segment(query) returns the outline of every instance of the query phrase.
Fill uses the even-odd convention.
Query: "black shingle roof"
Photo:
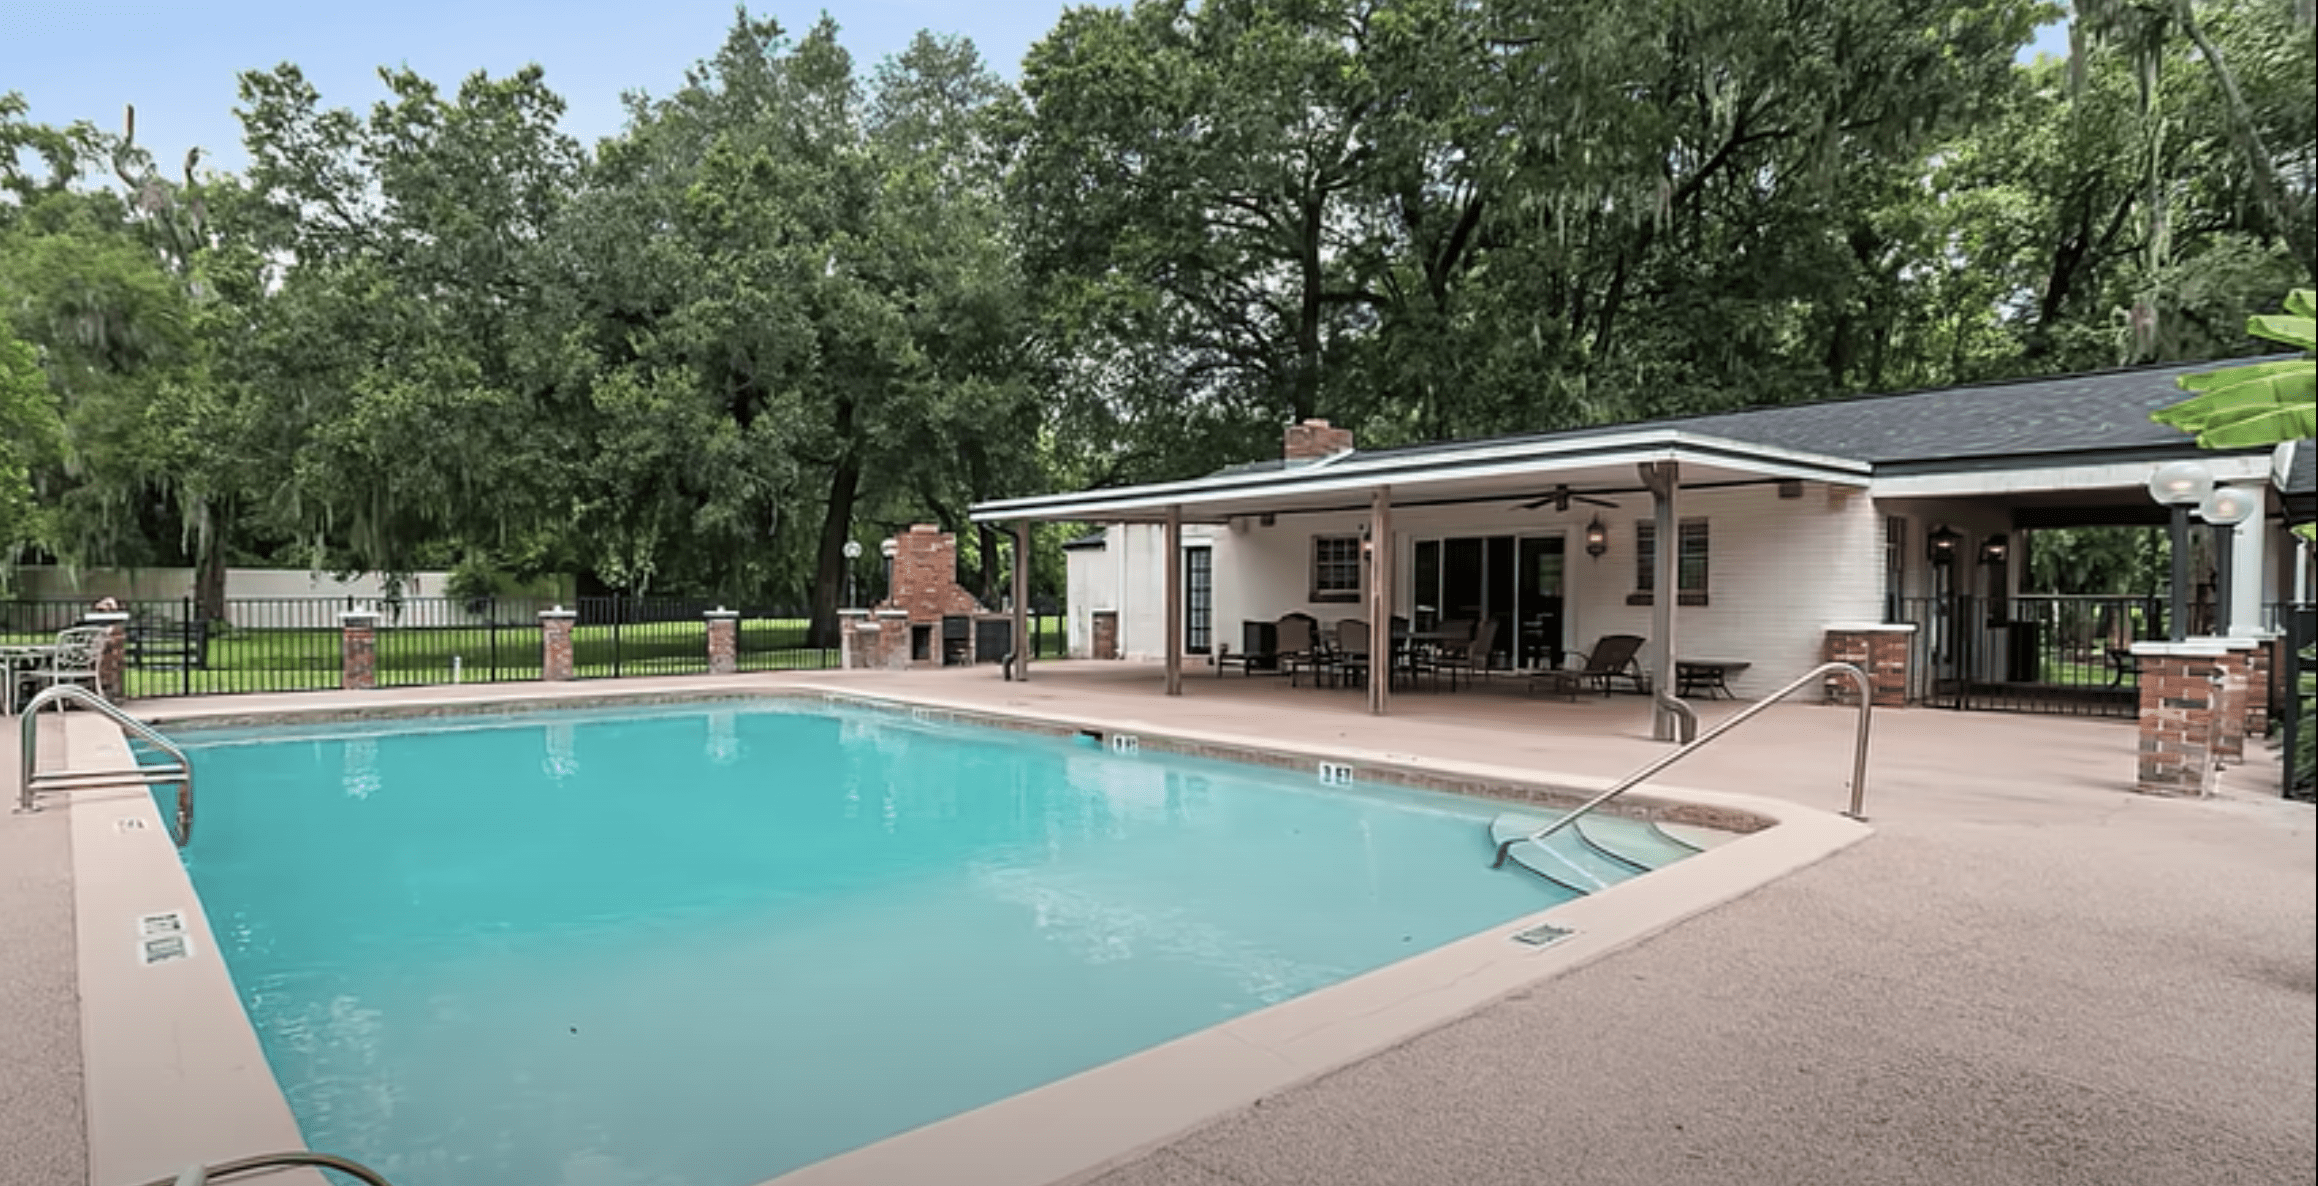
[[[1883,464],[2110,451],[2181,445],[2190,440],[2185,432],[2150,421],[2149,413],[2189,397],[2174,381],[2180,375],[2253,361],[2240,359],[2161,365],[1814,402],[1500,438],[1505,441],[1583,437],[1648,427],[1675,429],[1761,445]],[[1362,455],[1401,455],[1468,447],[1477,442],[1465,441],[1362,451]]]

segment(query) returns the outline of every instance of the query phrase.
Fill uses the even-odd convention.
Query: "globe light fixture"
[[[2188,564],[2188,524],[2190,512],[2204,502],[2213,489],[2211,470],[2195,461],[2178,461],[2158,467],[2148,481],[2148,491],[2154,501],[2169,508],[2171,518],[2169,539],[2171,558],[2168,627],[2170,640],[2177,643],[2186,639]]]
[[[2259,508],[2258,495],[2255,491],[2242,488],[2217,486],[2210,490],[2198,508],[2199,517],[2211,526],[2215,568],[2215,635],[2228,635],[2231,631],[2232,622],[2233,576],[2236,527],[2254,514]]]

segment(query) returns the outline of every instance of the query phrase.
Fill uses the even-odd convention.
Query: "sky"
[[[407,66],[448,89],[478,68],[500,77],[534,61],[543,66],[547,85],[567,101],[565,130],[588,144],[617,132],[623,121],[620,94],[633,88],[664,96],[680,85],[685,68],[713,53],[734,18],[735,0],[405,0],[379,4],[337,4],[312,0],[163,0],[0,0],[0,92],[22,92],[35,122],[63,124],[84,118],[118,131],[125,103],[137,107],[139,141],[172,172],[189,147],[200,146],[209,165],[232,169],[245,163],[232,110],[238,73],[294,61],[329,105],[365,110],[385,94],[375,75],[381,65]],[[919,29],[966,35],[998,73],[1013,79],[1022,56],[1059,18],[1066,0],[826,0],[825,5],[760,3],[751,9],[799,33],[827,11],[864,76],[875,62],[902,49]],[[2066,26],[2054,23],[2021,52],[2066,54]]]
[[[375,73],[381,65],[406,66],[449,89],[478,68],[500,77],[535,61],[545,69],[545,82],[568,103],[564,129],[588,144],[617,132],[625,120],[619,95],[634,88],[665,96],[681,85],[685,68],[714,53],[735,18],[736,0],[388,0],[387,4],[264,0],[0,0],[0,90],[23,93],[33,121],[55,125],[86,118],[117,132],[125,103],[136,105],[138,139],[172,172],[189,147],[200,145],[207,163],[235,169],[245,162],[234,107],[238,73],[294,61],[329,105],[365,110],[386,94]],[[969,36],[995,71],[1011,79],[1027,49],[1057,22],[1066,0],[841,0],[792,4],[757,2],[750,9],[800,34],[826,10],[863,76],[879,60],[904,48],[920,28]]]

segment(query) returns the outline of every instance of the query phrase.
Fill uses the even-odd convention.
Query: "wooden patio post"
[[[1677,654],[1676,606],[1679,599],[1677,492],[1679,481],[1679,462],[1669,461],[1639,465],[1641,481],[1654,497],[1653,628],[1648,650],[1653,702],[1653,738],[1659,741],[1679,740],[1679,725],[1675,714],[1664,707],[1662,700],[1677,690],[1675,665]]]
[[[1368,688],[1368,707],[1372,714],[1385,715],[1389,710],[1390,685],[1394,654],[1391,628],[1392,582],[1395,555],[1391,536],[1390,491],[1389,486],[1380,486],[1373,490],[1366,565],[1370,594],[1369,601],[1371,635]]]
[[[1171,696],[1181,695],[1182,687],[1183,596],[1182,581],[1182,521],[1180,505],[1169,505],[1166,513],[1163,550],[1165,665],[1165,693]]]
[[[1029,520],[1017,520],[1014,527],[1012,587],[1014,679],[1028,681],[1034,643],[1030,632],[1029,615],[1031,550]]]

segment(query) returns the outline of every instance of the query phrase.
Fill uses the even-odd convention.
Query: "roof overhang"
[[[1470,447],[1410,454],[1354,452],[1287,469],[1211,476],[1184,481],[998,500],[971,507],[973,521],[1039,520],[1044,521],[1157,522],[1175,506],[1187,521],[1221,522],[1236,516],[1331,511],[1364,508],[1375,489],[1389,486],[1393,504],[1512,502],[1538,498],[1565,484],[1583,491],[1639,490],[1638,464],[1679,462],[1683,488],[1784,480],[1817,481],[1852,487],[1869,486],[1872,468],[1868,463],[1663,428],[1625,433],[1515,442],[1477,442]]]

